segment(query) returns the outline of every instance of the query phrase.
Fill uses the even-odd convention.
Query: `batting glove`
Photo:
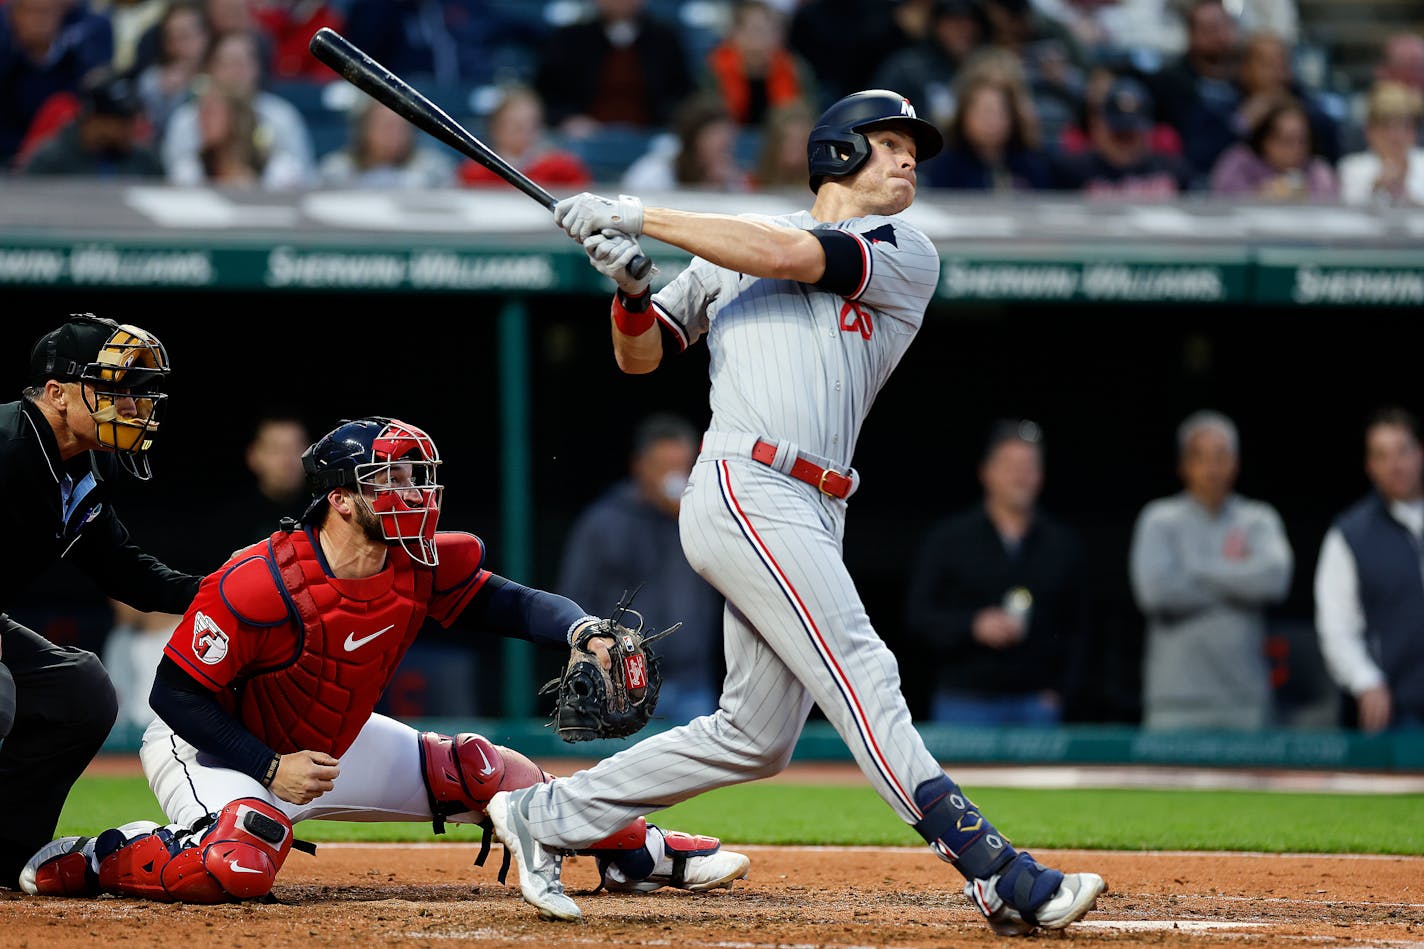
[[[626,268],[631,260],[642,253],[639,243],[633,238],[619,231],[609,228],[590,235],[583,242],[584,249],[596,270],[613,279],[627,297],[640,296],[649,286],[653,275],[659,271],[654,265],[642,278],[635,278],[629,275]]]
[[[644,214],[642,203],[637,197],[622,194],[615,200],[584,192],[558,202],[554,209],[554,221],[573,238],[582,241],[590,236],[606,229],[615,229],[630,237],[637,238],[642,232]]]

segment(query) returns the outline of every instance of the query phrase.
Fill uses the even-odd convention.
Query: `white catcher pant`
[[[913,825],[922,815],[913,798],[916,785],[944,773],[915,729],[902,692],[896,659],[874,630],[841,557],[845,504],[747,457],[713,458],[704,450],[682,502],[680,523],[683,546],[691,565],[727,598],[724,631],[727,673],[719,711],[648,738],[590,768],[526,791],[531,831],[546,845],[576,849],[593,842],[630,820],[719,787],[773,775],[785,768],[814,701],[838,730],[873,786],[902,819]]]
[[[357,821],[428,821],[432,818],[420,760],[417,730],[377,713],[370,717],[347,752],[339,760],[340,772],[331,790],[302,806],[281,800],[252,777],[225,767],[176,735],[162,719],[154,719],[145,732],[140,752],[144,773],[165,815],[172,824],[186,826],[242,797],[263,799],[286,814],[293,824],[310,819]],[[475,823],[481,818],[467,812],[446,819],[453,823]]]

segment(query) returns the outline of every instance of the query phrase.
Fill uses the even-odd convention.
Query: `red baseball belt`
[[[854,485],[851,478],[832,469],[824,468],[798,455],[789,472],[791,476],[815,487],[824,494],[843,500],[848,497]],[[764,441],[757,441],[751,453],[752,459],[767,466],[772,466],[777,452],[777,445]]]

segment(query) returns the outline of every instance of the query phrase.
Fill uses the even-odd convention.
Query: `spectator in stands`
[[[718,94],[731,118],[742,127],[759,126],[771,109],[802,100],[815,101],[814,81],[809,66],[785,46],[786,17],[764,0],[736,0],[733,6],[730,25],[723,39],[710,52],[706,63],[705,86]]]
[[[640,591],[631,606],[643,615],[651,632],[681,621],[684,627],[651,647],[660,658],[664,680],[657,708],[658,717],[675,725],[716,710],[720,683],[722,596],[693,570],[682,550],[677,520],[681,499],[697,454],[698,433],[684,418],[657,413],[642,420],[635,433],[628,478],[617,482],[579,515],[565,542],[557,591],[601,611],[611,610],[610,591]]]
[[[205,83],[192,104],[197,141],[193,158],[196,177],[189,181],[186,169],[184,184],[208,184],[221,187],[247,188],[261,185],[271,157],[260,131],[259,119],[250,99],[231,93],[213,83]]]
[[[362,94],[352,107],[350,139],[346,147],[327,154],[318,165],[318,177],[323,185],[335,187],[414,189],[448,187],[454,183],[454,161],[443,153],[418,145],[414,127],[394,111]]]
[[[538,93],[530,86],[517,83],[506,86],[487,120],[487,143],[503,158],[535,182],[550,188],[580,189],[592,183],[592,175],[586,164],[574,153],[553,146],[548,138],[543,105]],[[460,183],[469,186],[508,187],[507,182],[477,162],[468,159],[459,164],[458,175]]]
[[[304,118],[289,102],[261,88],[261,66],[256,35],[250,32],[216,34],[205,59],[205,76],[213,88],[239,105],[220,103],[217,98],[208,97],[210,125],[200,129],[198,102],[191,101],[179,107],[170,118],[160,149],[169,180],[176,184],[193,184],[212,179],[212,165],[202,157],[203,150],[219,147],[222,166],[235,176],[256,157],[261,167],[260,184],[266,188],[286,188],[307,185],[316,179],[311,138]],[[248,110],[255,114],[258,129],[250,141],[242,132]]]
[[[1180,136],[1171,125],[1162,120],[1151,94],[1140,73],[1125,67],[1120,71],[1104,64],[1097,64],[1089,71],[1084,88],[1084,96],[1074,122],[1067,124],[1059,132],[1058,151],[1061,155],[1070,156],[1087,153],[1094,148],[1090,119],[1101,114],[1103,105],[1120,80],[1132,80],[1131,95],[1144,105],[1152,120],[1147,136],[1149,150],[1157,154],[1180,157],[1183,151]]]
[[[995,424],[979,466],[983,500],[929,527],[911,572],[906,611],[909,635],[918,648],[916,655],[932,669],[931,719],[966,726],[1056,725],[1061,720],[1065,702],[1075,690],[1089,634],[1082,545],[1076,533],[1038,506],[1043,482],[1043,450],[1040,427],[1028,420],[1005,420]]]
[[[153,721],[155,714],[149,704],[149,697],[164,648],[182,617],[178,614],[139,611],[117,600],[109,599],[113,614],[113,623],[105,638],[102,653],[102,663],[113,684],[118,704],[117,724],[141,731]]]
[[[630,166],[622,180],[623,187],[637,193],[684,188],[728,192],[752,191],[753,183],[750,173],[739,163],[735,148],[739,129],[717,95],[704,93],[690,97],[679,109],[674,121],[675,149],[669,149],[664,140],[655,139],[647,152]]]
[[[1315,96],[1295,79],[1292,71],[1290,47],[1279,37],[1270,33],[1257,33],[1249,36],[1244,46],[1239,81],[1243,98],[1235,114],[1234,127],[1239,138],[1245,139],[1258,120],[1270,107],[1284,98],[1295,98],[1305,109],[1310,126],[1313,152],[1333,166],[1340,158],[1340,131],[1337,123],[1318,102]]]
[[[1173,198],[1191,189],[1193,175],[1191,168],[1180,155],[1155,149],[1152,141],[1156,130],[1150,93],[1143,83],[1131,76],[1114,79],[1100,100],[1086,107],[1088,149],[1063,156],[1058,163],[1057,178],[1059,186],[1095,197],[1113,196],[1135,200]]]
[[[68,0],[9,0],[0,7],[0,166],[11,167],[18,154],[31,152],[38,140],[49,136],[72,118],[78,108],[74,98],[83,77],[93,68],[109,65],[113,56],[113,33],[107,20]],[[39,129],[36,118],[51,97],[64,97],[69,103],[60,115]],[[26,138],[33,133],[34,140],[26,147]]]
[[[1069,30],[1054,20],[1039,13],[1030,0],[982,0],[988,25],[987,44],[1015,54],[1023,65],[1027,87],[1035,99],[1044,100],[1044,109],[1052,105],[1071,117],[1081,99],[1088,60]]]
[[[114,47],[111,64],[118,73],[135,75],[150,63],[144,58],[143,38],[158,24],[170,0],[87,0],[87,6],[94,13],[107,19],[111,26]]]
[[[806,144],[818,116],[806,102],[798,101],[773,109],[768,115],[762,126],[757,163],[752,176],[752,186],[758,190],[799,189],[806,187],[809,181],[809,171]]]
[[[1312,154],[1310,125],[1305,109],[1297,100],[1283,99],[1268,108],[1257,121],[1246,141],[1232,146],[1221,156],[1211,174],[1210,185],[1213,195],[1251,197],[1273,201],[1333,201],[1338,195],[1338,183],[1333,169],[1324,159]]]
[[[1394,80],[1375,81],[1370,93],[1365,128],[1367,150],[1345,156],[1338,165],[1341,197],[1345,203],[1355,205],[1424,205],[1424,149],[1417,145],[1421,122],[1424,118],[1424,98],[1419,90]]]
[[[896,90],[906,96],[915,106],[919,117],[945,128],[952,120],[955,106],[953,82],[959,70],[971,55],[983,42],[986,31],[980,0],[935,0],[929,34],[920,42],[891,54],[877,71],[873,80],[874,87]]]
[[[1372,734],[1390,727],[1424,728],[1424,583],[1421,578],[1419,549],[1424,542],[1424,457],[1417,423],[1412,414],[1396,406],[1376,411],[1365,427],[1365,469],[1374,490],[1339,515],[1323,539],[1314,580],[1317,628],[1326,665],[1337,684],[1355,698],[1357,727]]]
[[[306,490],[301,455],[312,442],[302,418],[286,411],[272,410],[259,415],[253,423],[242,446],[243,465],[251,477],[245,486],[212,507],[212,520],[206,532],[216,546],[203,553],[213,563],[223,563],[235,548],[264,539],[279,528],[282,517],[299,517],[309,496]]]
[[[270,77],[285,80],[302,80],[323,83],[339,78],[336,73],[311,54],[308,44],[314,33],[323,28],[344,32],[346,23],[337,3],[320,0],[253,0],[253,17],[260,31],[271,41]]]
[[[513,39],[535,41],[536,31],[528,28],[527,18],[507,16],[488,0],[349,0],[345,5],[346,37],[384,66],[409,80],[423,80],[446,84],[479,84],[494,80],[492,51],[501,43]]]
[[[586,138],[604,124],[653,129],[669,125],[680,103],[693,91],[695,82],[678,28],[645,11],[647,0],[595,0],[592,16],[557,29],[541,50],[534,83],[544,101],[550,123],[567,135]]]
[[[1219,0],[1189,0],[1184,15],[1187,32],[1187,50],[1176,62],[1151,76],[1154,97],[1163,118],[1177,130],[1184,144],[1184,154],[1198,178],[1204,181],[1224,151],[1239,140],[1234,119],[1241,103],[1238,35],[1235,20]]]
[[[157,140],[161,141],[172,113],[191,96],[194,81],[203,68],[204,57],[212,36],[202,7],[191,0],[177,0],[168,5],[156,28],[158,39],[155,61],[141,72],[138,78],[138,91]]]
[[[1178,429],[1179,473],[1186,489],[1181,494],[1149,502],[1138,517],[1130,547],[1130,579],[1137,604],[1148,620],[1143,677],[1144,725],[1149,728],[1257,729],[1271,725],[1272,693],[1264,647],[1266,607],[1285,598],[1292,575],[1293,553],[1277,512],[1269,503],[1244,498],[1233,491],[1239,468],[1238,436],[1235,424],[1222,414],[1203,410],[1188,417]]]
[[[890,55],[915,43],[918,38],[908,34],[895,16],[895,4],[891,2],[866,2],[862,0],[805,0],[794,10],[787,39],[788,46],[810,66],[814,75],[819,101],[813,104],[818,112],[848,94],[875,86],[873,79],[881,65]]]
[[[1004,50],[987,50],[975,56],[961,73],[955,115],[949,128],[943,154],[920,168],[920,173],[932,187],[999,192],[1010,192],[1043,189],[1052,186],[1051,167],[1041,145],[1036,115],[1018,62]]]
[[[1380,61],[1375,70],[1375,79],[1397,81],[1424,93],[1424,36],[1416,32],[1403,31],[1392,34],[1384,42]]]
[[[163,167],[157,155],[144,140],[142,106],[130,78],[116,74],[110,67],[99,67],[86,76],[79,91],[80,112],[77,118],[36,150],[23,168],[24,173],[39,176],[82,176],[98,178],[126,178],[163,177]]]
[[[274,57],[273,40],[261,28],[254,14],[254,0],[202,0],[209,27],[215,38],[234,33],[252,35],[256,41],[259,61],[263,75],[270,74]]]

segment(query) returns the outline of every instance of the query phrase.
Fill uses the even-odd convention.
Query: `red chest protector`
[[[299,648],[290,663],[256,672],[239,689],[238,717],[245,726],[280,754],[303,750],[322,751],[339,758],[347,750],[372,713],[380,697],[427,616],[434,571],[416,566],[398,546],[389,548],[386,576],[390,583],[361,584],[361,596],[342,590],[339,581],[327,576],[305,531],[275,533],[270,540],[274,561],[301,625],[297,628]]]

